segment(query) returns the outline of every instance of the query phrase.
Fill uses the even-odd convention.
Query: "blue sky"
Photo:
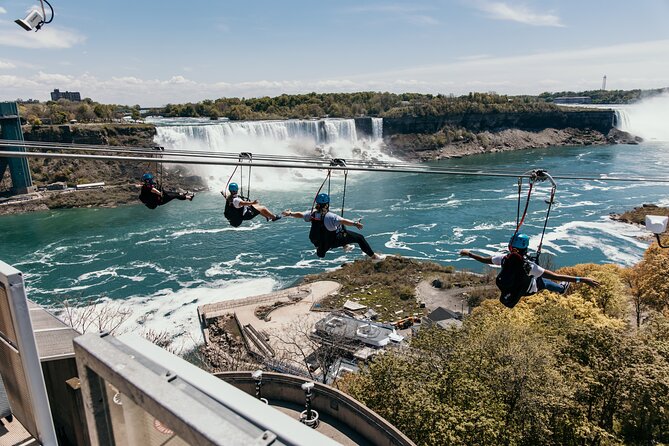
[[[599,89],[604,75],[609,89],[656,88],[669,86],[669,0],[602,1],[598,0],[526,1],[461,0],[385,2],[351,1],[201,1],[179,2],[140,0],[118,0],[108,1],[52,0],[56,15],[53,21],[38,32],[27,32],[12,22],[40,4],[38,0],[0,0],[0,101],[21,98],[47,100],[52,89],[76,91],[99,102],[149,106],[226,97],[276,96],[283,93],[377,91],[465,94],[471,91],[492,91],[508,94],[537,94],[544,91]]]

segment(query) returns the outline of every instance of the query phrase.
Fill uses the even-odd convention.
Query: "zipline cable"
[[[151,155],[155,155],[155,149],[132,147],[110,146],[95,146],[76,144],[68,144],[33,142],[26,141],[0,140],[0,147],[8,147],[41,148],[49,150],[68,150],[101,152],[124,153],[130,152]],[[383,161],[353,160],[346,160],[348,165],[385,168],[430,169],[442,169],[423,164]],[[169,155],[182,156],[190,158],[221,158],[238,159],[240,153],[226,152],[204,151],[164,150],[162,156]],[[255,154],[254,157],[258,160],[307,163],[321,165],[329,160],[322,157],[307,157],[276,155]],[[623,177],[622,179],[597,177],[597,175],[609,175],[590,172],[584,172],[580,177],[559,175],[554,175],[555,178],[566,179],[600,181],[608,180],[621,181],[637,181],[638,177],[628,179]],[[464,172],[509,173],[510,169],[493,169],[469,168],[458,166],[451,166],[448,170],[456,170]],[[663,182],[667,178],[655,177],[643,177],[646,182]],[[520,176],[521,172],[517,172],[512,176]]]
[[[425,167],[418,166],[414,167],[376,166],[372,163],[366,165],[341,167],[326,164],[327,160],[321,160],[321,164],[302,164],[286,162],[258,162],[254,163],[256,167],[299,168],[317,170],[342,170],[395,173],[410,173],[425,174],[515,178],[528,176],[510,172],[500,172],[488,170],[465,170],[454,168],[449,169]],[[84,159],[105,161],[130,162],[156,162],[155,158],[149,157],[119,156],[80,154],[47,153],[39,152],[17,152],[0,150],[0,157],[11,158],[43,158],[66,159]],[[603,174],[599,177],[553,174],[553,179],[611,182],[669,183],[669,177],[632,177],[610,176]],[[163,158],[161,162],[178,164],[235,166],[240,164],[239,161],[196,159]]]
[[[0,140],[0,146],[12,147],[19,146],[32,149],[37,148],[52,150],[56,150],[124,153],[130,152],[151,155],[155,153],[153,148],[127,147],[102,145],[62,144],[58,143],[4,140]],[[163,150],[163,155],[172,155],[198,158],[196,157],[228,158],[237,159],[240,153],[234,152],[200,151],[190,150],[171,150]],[[405,162],[356,159],[348,159],[347,164],[352,165],[396,167],[424,168],[425,165]],[[320,164],[330,158],[264,154],[254,154],[255,159],[262,160],[293,161]],[[475,171],[480,171],[480,168],[468,168],[453,166],[460,170]],[[486,169],[490,171],[508,172],[508,169]]]

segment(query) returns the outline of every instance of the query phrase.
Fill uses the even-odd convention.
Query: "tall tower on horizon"
[[[605,74],[603,77],[601,90],[606,90],[606,83],[607,77]]]

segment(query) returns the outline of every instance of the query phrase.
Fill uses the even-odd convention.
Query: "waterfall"
[[[381,118],[371,118],[372,122],[372,140],[382,140],[383,134],[383,119]]]
[[[239,122],[194,120],[154,119],[150,121],[156,125],[157,131],[155,142],[169,150],[228,152],[250,152],[254,154],[263,154],[350,159],[393,160],[382,152],[382,118],[372,118],[372,137],[358,137],[354,119],[285,120],[267,121],[243,121]],[[276,189],[290,189],[306,179],[314,179],[322,177],[322,172],[304,169],[300,170],[253,169],[253,180]],[[231,168],[224,166],[202,166],[197,168],[198,173],[206,177],[211,187],[219,187],[227,181]]]
[[[669,141],[669,126],[666,125],[669,118],[669,92],[661,95],[652,97],[633,104],[617,107],[615,108],[616,114],[616,127],[633,135],[641,137],[649,141]]]

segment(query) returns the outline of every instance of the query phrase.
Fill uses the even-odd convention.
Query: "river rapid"
[[[308,238],[309,224],[291,217],[270,223],[260,216],[236,229],[229,226],[223,215],[224,200],[219,192],[232,171],[229,167],[208,168],[200,173],[208,179],[213,191],[198,194],[192,202],[176,201],[152,211],[140,204],[110,209],[73,209],[0,217],[1,259],[24,272],[30,299],[57,309],[64,299],[84,305],[107,299],[122,303],[131,314],[123,329],[168,331],[181,346],[201,342],[195,307],[206,303],[263,293],[293,285],[306,274],[321,272],[366,256],[357,248],[349,254],[335,248],[323,260],[316,257]],[[468,248],[487,253],[502,251],[515,228],[517,202],[516,179],[503,177],[422,175],[379,172],[349,173],[344,216],[364,222],[363,233],[375,251],[439,263],[482,272],[482,264],[458,256],[459,249]],[[558,189],[544,241],[544,251],[555,255],[554,265],[561,266],[587,262],[632,265],[640,259],[649,242],[645,229],[611,220],[609,214],[622,212],[644,203],[669,204],[666,184],[633,182],[628,183],[599,180],[558,180]],[[609,175],[669,177],[669,143],[652,139],[637,146],[559,147],[480,155],[441,161],[438,166],[515,172],[541,167],[554,175],[596,176]],[[157,142],[174,149],[223,147],[227,151],[247,151],[251,145],[262,146],[267,153],[301,154],[315,143],[333,155],[360,153],[370,158],[382,158],[379,135],[368,140],[333,128],[328,138],[316,142],[303,133],[267,136],[250,130],[244,137],[226,135],[215,124],[171,122],[159,131]],[[284,209],[307,211],[325,173],[254,168],[251,194],[276,213]],[[549,186],[540,184],[530,205],[524,231],[531,236],[531,246],[536,248],[544,221]],[[343,176],[335,174],[332,181],[332,208],[341,211]],[[222,139],[213,142],[210,132],[219,132]]]

